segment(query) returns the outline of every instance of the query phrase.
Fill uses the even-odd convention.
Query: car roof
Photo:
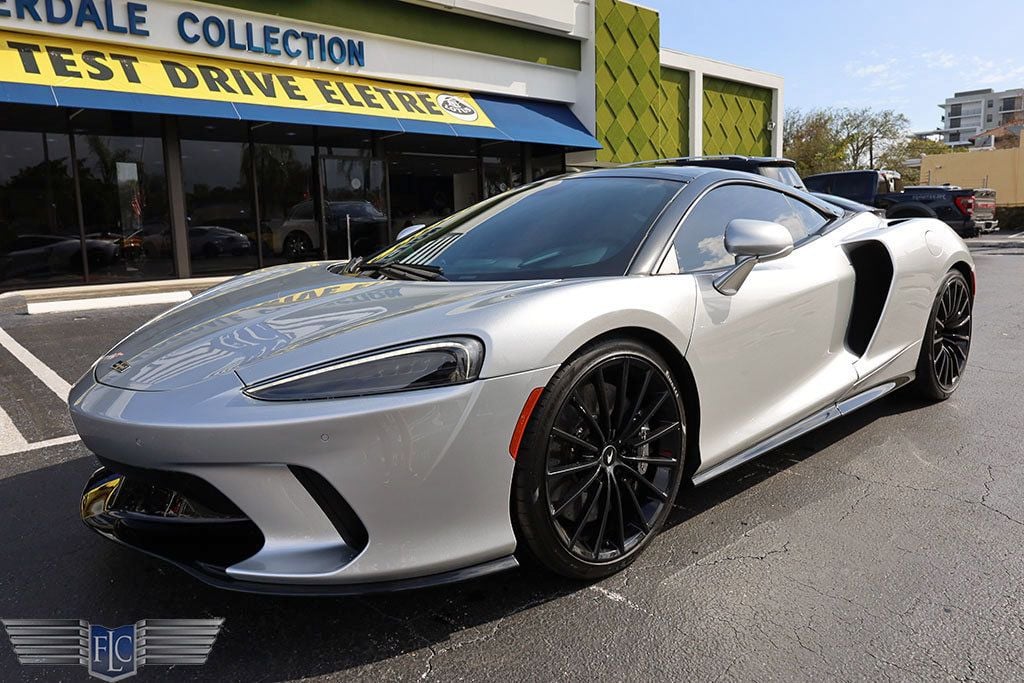
[[[656,178],[686,182],[690,182],[703,175],[714,172],[719,169],[710,167],[676,166],[636,166],[632,167],[617,167],[589,170],[574,174],[569,177],[623,177]]]
[[[710,187],[720,182],[737,181],[744,181],[798,196],[823,212],[836,215],[835,206],[803,190],[762,175],[738,170],[726,169],[716,166],[699,167],[695,166],[625,166],[621,167],[589,170],[557,177],[563,179],[595,177],[643,178],[673,180],[687,184],[695,183],[701,187]]]

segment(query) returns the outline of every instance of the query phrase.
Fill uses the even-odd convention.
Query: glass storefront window
[[[488,198],[502,193],[523,184],[523,168],[522,147],[519,143],[497,142],[485,142],[480,145],[483,157],[484,179],[484,199]]]
[[[247,124],[236,121],[181,118],[179,124],[188,234],[188,251],[193,275],[225,274],[243,272],[257,267],[258,232],[253,210],[252,173]]]
[[[322,160],[323,195],[324,201],[322,214],[327,242],[327,253],[330,258],[348,258],[354,256],[367,256],[387,245],[389,241],[385,191],[385,167],[383,161],[361,157],[344,157],[324,156]]]
[[[168,181],[163,137],[164,121],[160,116],[117,111],[75,110],[10,104],[0,122],[0,290],[79,283],[161,279],[175,276],[176,255],[188,255],[191,274],[198,276],[241,273],[259,267],[300,260],[368,255],[390,243],[404,227],[433,223],[483,200],[530,181],[564,172],[564,153],[556,147],[418,134],[383,134],[360,130],[187,117],[170,120],[179,130],[186,238],[173,233]]]
[[[105,259],[106,254],[90,249],[89,282],[169,278],[175,274],[167,197],[167,187],[159,119],[120,112],[92,112],[83,112],[72,121],[81,190],[83,221],[87,243],[106,243],[115,246],[115,252]]]
[[[530,181],[534,181],[552,177],[565,173],[565,152],[558,148],[542,145],[531,145]]]
[[[255,171],[257,184],[262,254],[264,267],[286,262],[320,258],[319,229],[313,209],[315,175],[313,169],[315,149],[312,128],[277,124],[257,124],[253,130]]]
[[[63,113],[39,111],[33,108],[5,105],[4,117],[0,121],[0,289],[82,283],[84,271],[81,240],[75,201],[70,145]],[[86,242],[89,261],[103,262],[116,260],[116,247],[104,241],[90,240]]]
[[[406,135],[388,139],[388,180],[391,211],[391,238],[404,228],[419,224],[430,225],[447,216],[480,201],[480,180],[477,141],[457,138]]]

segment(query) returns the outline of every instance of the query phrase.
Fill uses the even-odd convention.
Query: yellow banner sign
[[[0,31],[0,80],[31,85],[57,86],[234,103],[262,105],[463,125],[494,127],[487,115],[468,93],[436,90],[340,75],[217,59],[208,59],[154,50],[129,48],[77,40]]]

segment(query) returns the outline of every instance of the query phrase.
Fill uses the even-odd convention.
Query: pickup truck
[[[976,237],[980,232],[974,217],[975,191],[954,186],[918,186],[902,187],[899,174],[893,171],[865,170],[819,174],[804,178],[804,182],[809,190],[837,195],[884,210],[887,218],[931,217],[937,218],[948,224],[962,237]]]
[[[980,232],[993,232],[999,230],[998,221],[995,217],[996,203],[996,195],[995,190],[987,188],[976,188],[973,217],[977,227]]]

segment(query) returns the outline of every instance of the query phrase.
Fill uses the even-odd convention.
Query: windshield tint
[[[763,166],[761,171],[764,176],[771,178],[787,185],[801,189],[805,189],[804,184],[796,170],[792,167],[774,166]]]
[[[676,181],[645,178],[604,177],[560,178],[510,192],[469,208],[413,235],[368,260],[370,264],[403,263],[439,267],[447,280],[460,281],[514,280],[624,275],[633,256],[656,217],[683,185]]]

